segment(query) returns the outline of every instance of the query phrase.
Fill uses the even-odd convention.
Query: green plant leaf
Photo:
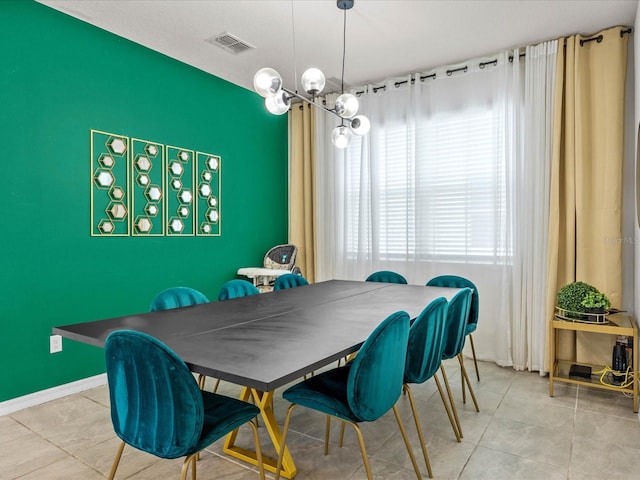
[[[571,312],[582,313],[586,312],[586,308],[582,303],[588,293],[599,293],[595,287],[587,283],[578,281],[565,285],[558,291],[557,300],[557,306],[567,311]]]

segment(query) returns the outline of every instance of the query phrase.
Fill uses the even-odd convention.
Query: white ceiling
[[[287,88],[294,89],[294,43],[297,77],[309,66],[316,66],[339,85],[342,63],[344,12],[337,8],[335,0],[38,0],[44,4],[248,89],[252,89],[253,74],[261,67],[270,66],[279,71]],[[413,72],[424,72],[434,67],[456,64],[466,60],[575,33],[590,35],[604,28],[619,25],[633,26],[638,0],[411,0],[356,0],[354,8],[347,11],[345,83],[356,87]],[[235,55],[205,41],[223,32],[229,32],[257,48]]]

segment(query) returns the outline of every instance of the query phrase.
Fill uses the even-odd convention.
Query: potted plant
[[[577,281],[579,282],[573,282],[564,286],[558,291],[557,300],[557,307],[564,311],[562,315],[570,318],[583,319],[583,313],[586,313],[586,308],[581,303],[588,293],[596,293],[599,291],[594,287],[584,282]]]
[[[607,296],[600,292],[588,292],[583,299],[581,303],[582,306],[585,307],[587,313],[600,314],[604,314],[608,308],[610,308],[611,304]]]
[[[611,305],[607,296],[599,291],[593,286],[584,282],[578,281],[565,285],[558,291],[557,302],[557,316],[563,319],[576,320],[589,322],[604,323],[606,311]]]

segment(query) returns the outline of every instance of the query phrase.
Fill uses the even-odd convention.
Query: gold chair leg
[[[480,412],[476,397],[471,385],[464,363],[463,357],[461,353],[457,356],[459,361],[461,370],[461,375],[463,375],[463,380],[466,380],[476,411]]]
[[[256,401],[253,395],[251,395],[248,401],[257,406]],[[259,427],[260,427],[259,417],[257,417],[255,418],[256,426]],[[220,380],[218,379],[214,389],[214,393],[218,386]]]
[[[123,440],[118,448],[108,479],[113,480],[120,461],[125,444],[125,443]]]
[[[345,423],[343,420],[341,423],[341,427],[339,439],[339,448],[342,448],[343,444],[344,435],[345,431]]]
[[[414,420],[418,434],[420,444],[423,454],[429,477],[433,479],[432,471],[424,437],[417,411],[415,406],[413,397],[412,392],[408,384],[403,384],[403,391],[407,394],[413,414]]]
[[[465,378],[462,373],[462,367],[460,370],[461,383],[463,404],[466,404],[466,395]],[[459,362],[462,355],[462,352],[457,355]]]
[[[206,375],[202,374],[199,374],[198,377],[197,382],[200,389],[200,390],[204,390],[206,381]],[[216,393],[220,383],[220,379],[216,379],[216,382],[212,391],[214,393]]]
[[[353,426],[357,436],[362,456],[364,465],[368,480],[373,480],[372,473],[364,441],[360,427],[356,424],[351,422],[344,422],[343,420],[343,424],[348,423]]]
[[[258,462],[258,466],[259,470],[260,480],[265,480],[264,466],[262,456],[260,441],[258,432],[257,419],[256,417],[256,422],[252,421],[249,422],[253,432],[256,454]],[[195,478],[192,480],[196,480]]]
[[[410,443],[405,430],[403,423],[396,405],[394,405],[393,410],[405,444],[413,466],[418,480],[423,479],[418,466]],[[429,475],[431,478],[430,467],[429,469]]]
[[[472,334],[469,334],[469,337],[472,350],[474,364],[477,378],[478,381],[480,381],[479,371],[477,361],[474,343]]]
[[[290,422],[291,414],[296,404],[291,404],[288,408],[282,433],[280,450],[278,453],[278,458],[276,466],[275,475],[275,480],[279,480],[282,467],[283,460],[284,454],[286,447],[286,439],[289,427]]]
[[[457,442],[461,442],[461,436],[457,428],[448,403],[446,399],[436,372],[434,376],[435,381],[442,401],[448,417],[453,430],[456,437]]]
[[[463,438],[463,434],[459,418],[451,390],[449,384],[445,369],[444,364],[441,363],[440,367],[447,392],[449,398],[449,402],[452,408],[457,429],[460,437]]]
[[[285,419],[281,440],[281,444],[275,471],[275,480],[279,480],[282,467],[284,453],[286,448],[286,439],[289,429],[292,412],[296,404],[291,404],[288,409]],[[353,426],[357,436],[363,460],[364,465],[368,480],[373,480],[373,477],[361,430],[357,424],[351,422],[343,421],[343,424],[348,423]],[[417,475],[419,479],[421,478],[417,464],[409,443],[406,433],[396,406],[393,409],[404,440]],[[327,425],[330,423],[327,420]]]
[[[329,454],[329,440],[330,432],[331,416],[327,414],[326,418],[325,435],[325,449],[324,454],[327,455]]]
[[[192,468],[192,480],[196,480],[196,460],[198,453],[190,455],[186,457],[183,463],[182,469],[181,471],[180,480],[186,480],[189,467],[190,464]]]

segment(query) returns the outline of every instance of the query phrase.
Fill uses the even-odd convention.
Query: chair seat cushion
[[[289,388],[283,393],[283,397],[290,402],[297,404],[346,420],[354,422],[359,422],[362,420],[354,415],[349,405],[347,395],[347,386],[351,364],[346,365],[314,376]]]
[[[477,327],[477,323],[468,323],[465,328],[465,336],[470,334],[474,332],[475,331]]]
[[[204,419],[202,433],[201,437],[190,453],[196,453],[238,427],[244,424],[258,415],[260,411],[257,407],[246,402],[222,395],[215,394],[210,392],[203,391]]]

